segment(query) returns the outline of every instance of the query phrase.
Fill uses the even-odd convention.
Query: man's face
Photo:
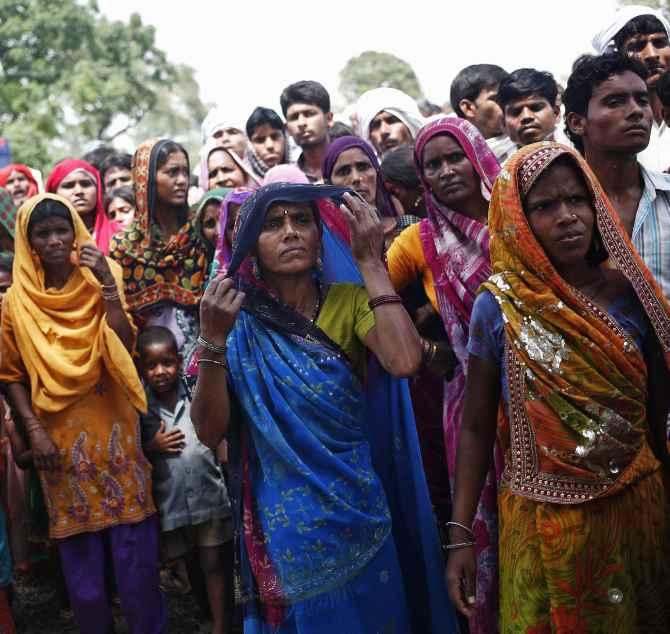
[[[623,73],[614,75],[595,87],[588,105],[586,116],[569,113],[568,124],[571,130],[582,137],[586,150],[593,149],[600,151],[617,152],[625,154],[635,154],[645,149],[649,142],[653,115],[649,100],[648,90],[644,80],[630,70]]]
[[[670,42],[667,34],[664,31],[650,34],[636,34],[624,42],[623,49],[626,54],[640,61],[646,66],[649,73],[647,80],[648,86],[653,87],[659,79],[660,75],[670,68]]]
[[[505,127],[511,140],[519,146],[523,146],[547,139],[554,132],[560,113],[559,108],[550,104],[544,96],[534,94],[512,101],[505,106],[504,119]]]
[[[498,85],[482,89],[476,99],[472,102],[465,100],[461,103],[461,109],[467,118],[481,133],[486,139],[503,134],[503,112],[496,100],[498,91]]]
[[[245,157],[247,140],[244,132],[236,128],[228,127],[216,131],[212,136],[217,140],[217,144],[226,149],[234,151],[242,160]]]
[[[105,191],[110,191],[118,187],[130,185],[132,181],[131,171],[123,167],[110,167],[105,173],[103,185]]]
[[[370,140],[380,156],[392,149],[401,145],[411,144],[413,140],[410,132],[406,125],[396,116],[386,111],[380,111],[371,121],[369,127]]]
[[[288,133],[293,137],[297,145],[303,148],[309,148],[321,145],[327,141],[329,125],[332,120],[332,113],[324,113],[316,104],[294,103],[288,107],[286,115],[287,120],[286,125]]]

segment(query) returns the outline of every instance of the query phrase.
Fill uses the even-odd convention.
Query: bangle
[[[444,548],[447,550],[452,550],[469,547],[473,547],[476,543],[474,541],[470,541],[468,542],[463,542],[451,544],[447,544]]]
[[[402,300],[400,296],[396,294],[391,294],[389,295],[380,295],[376,297],[369,300],[368,305],[371,310],[375,308],[384,304],[397,303],[402,303]]]
[[[119,300],[120,296],[118,292],[116,293],[104,293],[103,291],[102,296],[103,300],[108,301],[112,301]]]
[[[456,521],[449,521],[445,523],[445,525],[448,529],[450,526],[454,526],[460,528],[464,530],[471,535],[474,541],[475,537],[474,533],[471,528],[470,528],[463,524]]]
[[[199,366],[200,365],[204,363],[207,364],[207,363],[218,366],[222,367],[227,371],[228,371],[228,367],[227,363],[221,361],[210,359],[204,358],[200,358],[197,362]]]
[[[209,341],[201,336],[198,336],[197,343],[199,345],[203,348],[217,354],[226,354],[226,346],[219,346]]]

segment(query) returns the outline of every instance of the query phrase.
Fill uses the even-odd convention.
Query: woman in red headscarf
[[[17,209],[29,198],[35,195],[39,192],[38,184],[32,172],[28,166],[23,164],[11,164],[0,170],[0,187],[6,189],[12,197],[13,202]]]
[[[108,218],[104,211],[102,187],[101,179],[98,170],[86,161],[74,159],[65,159],[57,164],[47,179],[46,186],[47,192],[60,195],[69,200],[78,212],[95,241],[98,248],[107,256],[109,250],[109,243],[113,235],[120,230],[119,226]]]

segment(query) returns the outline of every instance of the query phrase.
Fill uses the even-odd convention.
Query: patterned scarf
[[[559,157],[569,155],[583,176],[593,200],[598,230],[611,262],[629,279],[658,337],[666,357],[670,361],[670,309],[654,279],[634,249],[617,216],[592,171],[578,153],[558,144],[545,142],[527,146],[515,154],[500,175],[493,190],[489,216],[493,275],[484,286],[498,299],[505,324],[511,420],[501,422],[503,443],[509,434],[510,449],[516,460],[506,459],[505,479],[514,493],[539,501],[572,504],[616,493],[638,477],[653,470],[657,464],[644,438],[647,431],[647,370],[642,352],[616,322],[568,283],[556,271],[530,228],[523,207],[523,198],[540,174]]]
[[[157,157],[162,146],[170,141],[152,139],[141,144],[134,155],[132,172],[137,204],[136,215],[130,227],[113,238],[110,249],[110,256],[122,265],[127,302],[132,311],[137,311],[165,300],[186,307],[196,306],[201,299],[207,268],[206,251],[192,222],[192,216],[185,207],[183,214],[184,225],[166,242],[159,236],[152,222],[153,210],[156,203],[156,185]]]

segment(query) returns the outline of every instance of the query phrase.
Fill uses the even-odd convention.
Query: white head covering
[[[370,90],[362,94],[357,101],[356,108],[361,137],[370,141],[370,124],[376,115],[383,111],[387,112],[395,116],[405,124],[413,139],[420,128],[424,125],[425,121],[419,110],[418,106],[413,98],[398,89],[384,87]]]
[[[240,130],[246,137],[246,118],[232,114],[229,107],[224,108],[221,106],[217,105],[210,109],[201,126],[202,143],[204,144],[209,139],[218,131],[227,128],[234,128]]]
[[[661,11],[653,9],[647,6],[637,5],[629,5],[618,9],[613,15],[605,27],[593,38],[592,42],[594,49],[600,54],[614,51],[614,46],[613,39],[626,25],[630,21],[640,16],[647,15],[657,18],[661,23],[670,38],[670,24]]]

